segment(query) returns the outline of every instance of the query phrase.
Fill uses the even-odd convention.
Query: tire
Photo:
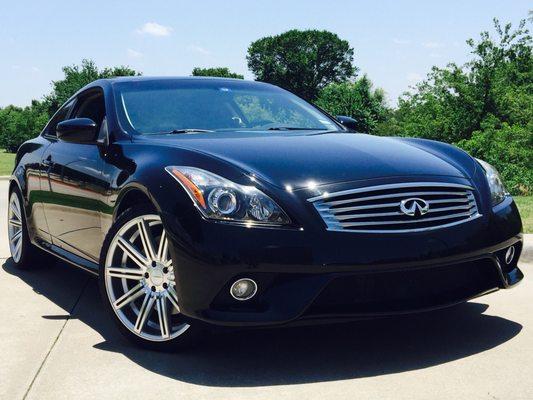
[[[33,268],[37,265],[42,264],[42,256],[44,252],[31,243],[27,228],[27,224],[23,204],[22,196],[18,188],[14,188],[9,194],[8,213],[8,238],[10,250],[13,262],[16,267],[22,269],[28,269]]]
[[[178,295],[175,290],[174,268],[168,247],[170,245],[160,218],[150,206],[142,205],[127,210],[119,216],[107,235],[103,245],[100,257],[99,286],[104,306],[124,336],[136,345],[159,351],[174,351],[187,348],[196,343],[203,333],[200,322],[192,322],[179,313]]]

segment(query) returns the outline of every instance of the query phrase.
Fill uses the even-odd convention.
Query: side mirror
[[[68,142],[79,143],[94,143],[97,131],[96,123],[92,119],[86,118],[76,118],[74,119],[64,120],[57,125],[56,129],[57,137],[61,140]]]
[[[337,121],[339,122],[350,131],[357,131],[358,127],[357,126],[357,121],[354,119],[350,117],[346,116],[336,116]]]

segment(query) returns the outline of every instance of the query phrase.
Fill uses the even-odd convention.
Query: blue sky
[[[250,42],[266,35],[277,34],[293,28],[327,29],[348,40],[355,51],[355,64],[387,93],[390,103],[395,104],[397,96],[424,77],[432,65],[444,65],[451,60],[462,64],[468,57],[467,37],[477,37],[481,30],[491,30],[493,17],[516,23],[526,16],[533,3],[523,0],[504,1],[488,0],[405,1],[275,0],[255,1],[251,0],[143,1],[11,1],[3,0],[0,13],[0,107],[8,104],[27,105],[32,98],[39,98],[50,91],[50,81],[62,77],[61,66],[80,62],[82,58],[92,58],[100,67],[124,64],[141,71],[146,75],[189,75],[195,66],[226,66],[250,79],[254,78],[246,67],[245,54]]]

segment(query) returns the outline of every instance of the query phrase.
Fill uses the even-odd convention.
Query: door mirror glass
[[[336,119],[345,127],[349,130],[352,131],[357,131],[358,129],[358,125],[356,120],[350,117],[346,116],[336,116]]]
[[[57,136],[59,139],[67,142],[80,143],[94,143],[97,130],[97,125],[92,119],[86,118],[76,118],[63,121],[58,124],[56,128]]]

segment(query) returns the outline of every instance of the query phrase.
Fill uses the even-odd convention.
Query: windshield
[[[118,114],[123,127],[141,134],[183,133],[198,130],[216,131],[261,130],[335,130],[339,127],[329,118],[303,100],[284,90],[266,85],[252,84],[244,81],[240,82],[210,80],[154,81],[124,82],[116,87],[116,97]]]

